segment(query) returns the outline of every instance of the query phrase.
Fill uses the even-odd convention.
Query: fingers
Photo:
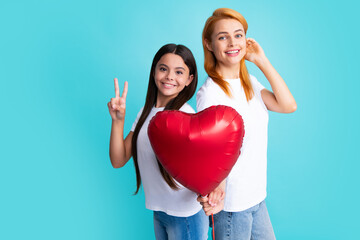
[[[209,200],[209,204],[212,206],[216,206],[218,203],[220,199],[220,195],[218,194],[214,194],[212,198],[210,199]]]
[[[217,207],[204,207],[203,209],[205,213],[206,216],[211,216],[209,215],[214,214],[220,211],[217,210]]]
[[[209,201],[208,201],[211,206],[215,206],[217,202],[217,193],[215,192],[211,192],[209,195]]]
[[[203,208],[210,208],[214,207],[212,206],[207,202],[203,202],[205,203],[199,203],[201,204]]]
[[[120,98],[120,90],[118,80],[117,78],[114,78],[115,95],[115,98]],[[128,90],[128,82],[126,81],[125,80],[124,87],[122,94],[122,98],[126,99]]]
[[[125,100],[127,95],[128,89],[128,82],[126,81],[125,80],[124,87],[122,95],[122,96]]]
[[[257,43],[254,39],[250,38],[248,38],[246,42],[247,46],[247,47],[256,46],[257,44]]]
[[[223,201],[221,204],[219,204],[210,211],[209,210],[209,215],[218,213],[223,210],[224,206],[224,205]]]
[[[119,98],[111,98],[110,102],[109,103],[112,110],[119,110],[120,106],[118,105],[120,105],[119,102]]]
[[[223,211],[224,205],[224,201],[222,201],[216,206],[212,207],[204,206],[203,209],[206,215],[209,216],[212,214],[215,214],[221,211],[222,209]]]
[[[204,199],[203,201],[200,195],[198,198],[198,200],[202,206],[203,209],[206,215],[208,216],[212,214],[215,214],[219,212],[223,209],[224,205],[224,201],[223,198],[220,200],[219,201],[216,205],[213,206],[208,203],[210,202],[204,201],[208,199]]]
[[[216,189],[218,190],[212,192],[211,194],[210,192],[209,199],[209,204],[213,206],[216,206],[219,202],[223,200],[225,196],[225,192],[220,188]]]
[[[206,216],[208,216],[212,214],[213,210],[213,208],[211,207],[207,208],[203,208],[204,211]]]
[[[198,196],[197,201],[201,203],[208,202],[208,197],[204,196],[206,197]]]
[[[115,97],[120,97],[120,92],[118,83],[118,79],[116,78],[114,78],[115,93]]]

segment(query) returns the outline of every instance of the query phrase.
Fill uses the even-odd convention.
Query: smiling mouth
[[[167,83],[161,82],[164,87],[167,88],[172,88],[176,86],[176,85],[171,84]]]
[[[233,54],[238,53],[241,51],[239,50],[233,50],[225,52],[225,53],[229,54]]]

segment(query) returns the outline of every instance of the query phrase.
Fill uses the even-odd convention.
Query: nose
[[[168,80],[173,80],[175,76],[174,72],[173,71],[169,71],[166,77]]]
[[[233,47],[235,42],[235,41],[234,37],[229,37],[228,45],[229,47]]]

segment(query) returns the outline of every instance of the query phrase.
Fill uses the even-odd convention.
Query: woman
[[[138,192],[141,182],[143,183],[147,208],[154,211],[154,226],[156,239],[162,240],[167,239],[179,240],[196,239],[207,239],[208,219],[201,209],[201,205],[196,200],[196,194],[178,184],[163,168],[158,162],[149,141],[147,130],[149,122],[157,112],[170,109],[178,110],[190,113],[195,112],[187,102],[195,92],[197,84],[197,70],[195,60],[190,50],[182,45],[168,44],[159,49],[154,58],[151,68],[145,105],[139,112],[130,132],[124,140],[123,136],[126,104],[127,82],[125,82],[123,93],[121,97],[117,79],[115,79],[115,96],[108,104],[109,111],[112,119],[112,125],[110,143],[110,157],[113,167],[118,168],[124,166],[132,156],[134,161],[136,172],[137,186],[136,193]]]
[[[215,226],[215,239],[222,239],[248,239],[276,239],[273,230],[265,203],[266,191],[268,110],[283,113],[290,113],[296,110],[296,103],[284,81],[271,64],[260,45],[254,39],[246,38],[247,23],[244,17],[234,9],[221,8],[214,11],[213,15],[207,19],[202,36],[205,59],[205,69],[209,76],[197,94],[197,112],[213,105],[226,105],[235,108],[243,118],[245,127],[245,135],[240,157],[226,180],[206,198],[197,198],[207,215],[218,213],[214,216]],[[266,89],[253,76],[249,75],[245,64],[245,60],[252,62],[262,71],[269,82],[273,92]],[[226,193],[225,200],[223,194],[224,190]]]

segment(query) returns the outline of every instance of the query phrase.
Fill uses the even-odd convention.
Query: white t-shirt
[[[158,108],[153,107],[149,115],[145,121],[139,133],[137,141],[137,155],[139,168],[145,195],[146,208],[155,211],[162,211],[170,215],[180,217],[186,217],[194,215],[201,210],[201,206],[197,201],[197,194],[189,190],[178,183],[180,190],[172,190],[165,181],[160,173],[156,157],[150,143],[147,132],[149,122],[156,113],[164,110],[164,107]],[[179,110],[188,113],[196,113],[189,104],[185,103]],[[133,132],[143,110],[142,108],[138,114],[136,119],[131,130]]]
[[[267,161],[267,139],[268,117],[268,111],[261,97],[261,90],[265,88],[259,83],[255,77],[250,75],[250,79],[254,90],[254,96],[248,103],[242,87],[240,79],[226,79],[230,86],[232,98],[228,97],[222,89],[209,77],[197,93],[197,110],[198,112],[213,105],[225,105],[234,108],[242,117],[244,121],[245,133],[241,150],[241,154],[227,178],[226,185],[226,192],[224,210],[229,212],[233,212],[245,210],[259,203],[265,199],[266,195]]]

